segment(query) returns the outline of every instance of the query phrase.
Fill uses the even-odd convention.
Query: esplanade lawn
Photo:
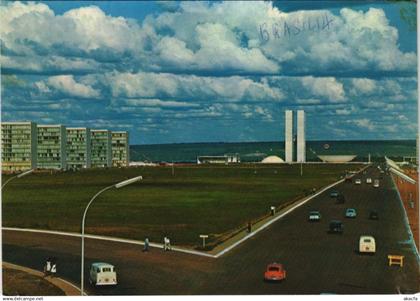
[[[268,214],[271,206],[281,207],[310,193],[314,188],[318,189],[336,181],[348,171],[360,169],[363,165],[349,164],[304,164],[302,177],[300,164],[273,164],[269,165],[253,164],[239,164],[237,165],[187,165],[165,166],[128,168],[92,169],[76,171],[39,171],[25,177],[12,180],[2,192],[2,218],[4,227],[15,227],[80,232],[83,211],[94,194],[105,187],[139,175],[143,175],[143,181],[118,189],[111,189],[100,195],[90,207],[86,221],[86,233],[142,240],[148,237],[151,242],[162,242],[164,236],[170,236],[172,244],[193,247],[199,246],[201,242],[199,234],[208,234],[210,247],[239,229],[246,226],[249,221],[254,222]],[[2,175],[2,182],[6,181],[10,175]]]

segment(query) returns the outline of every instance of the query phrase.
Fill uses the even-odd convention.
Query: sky
[[[4,2],[0,5],[1,73],[1,121],[33,121],[39,124],[57,124],[130,131],[130,144],[214,142],[284,141],[284,110],[306,110],[306,140],[355,140],[414,139],[417,132],[417,33],[407,20],[401,19],[401,12],[415,13],[415,3],[336,1],[176,2],[96,1],[52,2]]]

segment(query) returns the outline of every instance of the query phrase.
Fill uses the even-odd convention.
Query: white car
[[[367,178],[366,181],[367,184],[371,184],[372,183],[372,179],[371,178]]]
[[[320,221],[321,217],[321,215],[319,211],[311,211],[309,214],[309,221]]]
[[[379,180],[374,180],[374,182],[373,187],[378,188],[379,186]]]
[[[97,263],[92,263],[90,268],[89,275],[89,282],[93,285],[97,286],[110,285],[116,285],[117,283],[117,277],[115,269],[116,268],[112,265],[107,263],[99,262],[95,262]]]
[[[359,253],[375,253],[376,251],[376,245],[374,237],[370,236],[362,235],[364,236],[360,236],[359,243]]]
[[[361,179],[357,179],[355,180],[355,184],[356,184],[360,185],[361,183]]]

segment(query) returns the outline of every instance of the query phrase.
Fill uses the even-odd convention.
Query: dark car
[[[369,213],[369,219],[374,220],[378,220],[378,212],[374,210],[371,210]]]
[[[345,199],[344,195],[340,194],[339,194],[336,199],[336,203],[340,204],[345,203]]]
[[[334,190],[330,192],[330,196],[331,198],[335,198],[338,197],[339,193],[338,191]]]
[[[338,220],[331,220],[329,226],[329,232],[332,233],[340,233],[340,235],[343,231],[343,229],[344,227],[342,222]]]

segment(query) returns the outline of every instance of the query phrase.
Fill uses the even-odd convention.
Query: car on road
[[[344,229],[344,226],[342,222],[338,220],[331,220],[329,226],[329,232],[332,233],[342,233]]]
[[[89,282],[93,285],[97,286],[101,286],[116,285],[117,283],[117,275],[114,266],[108,263],[102,262],[96,262],[91,264],[89,272]]]
[[[339,194],[336,199],[336,203],[339,204],[345,203],[345,199],[344,195],[340,194]]]
[[[330,196],[331,198],[335,198],[338,197],[339,193],[338,191],[334,190],[330,192]]]
[[[374,220],[378,220],[378,212],[374,210],[371,210],[369,213],[369,219]]]
[[[371,236],[363,235],[361,235],[359,241],[359,253],[373,253],[373,255],[376,251],[376,245],[375,238]]]
[[[309,214],[309,221],[320,221],[321,219],[321,215],[319,211],[310,211]]]
[[[345,177],[345,182],[351,183],[352,181],[352,175],[350,174],[346,174]]]
[[[348,218],[355,218],[357,214],[356,210],[353,208],[347,208],[345,212],[345,217]]]
[[[367,184],[371,184],[372,183],[372,179],[371,178],[367,178],[366,181]]]
[[[374,182],[373,187],[378,188],[379,186],[379,180],[375,179]]]
[[[360,185],[361,183],[361,179],[356,179],[355,182],[355,184]]]
[[[286,277],[286,270],[285,270],[283,265],[278,263],[275,263],[275,262],[268,265],[264,274],[264,280],[267,281],[280,281],[285,279]]]

